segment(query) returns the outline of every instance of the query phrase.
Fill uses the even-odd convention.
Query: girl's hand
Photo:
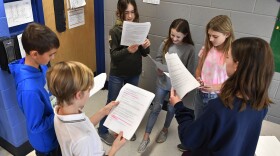
[[[111,102],[104,107],[101,109],[103,110],[101,110],[103,115],[108,115],[113,107],[117,106],[119,103],[118,101],[113,101]]]
[[[212,85],[202,86],[199,88],[203,91],[208,92],[215,92],[220,90],[221,86],[220,84],[215,84],[217,85]]]
[[[171,88],[169,101],[172,106],[175,106],[175,104],[181,101],[181,100],[178,95],[177,95],[175,90],[172,88]]]
[[[196,80],[200,83],[200,87],[204,86],[204,84],[203,80],[199,77],[197,77]]]
[[[130,54],[131,53],[135,53],[138,49],[139,45],[135,44],[136,45],[132,45],[127,48]]]
[[[157,68],[157,73],[160,77],[161,76],[164,74],[162,70],[158,69]]]
[[[149,44],[151,44],[149,39],[146,38],[143,44],[142,45],[143,48],[145,49],[151,45]]]

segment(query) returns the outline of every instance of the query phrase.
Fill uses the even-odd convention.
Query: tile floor
[[[181,152],[177,150],[176,146],[180,142],[177,133],[177,123],[175,119],[173,120],[171,125],[169,129],[169,134],[166,142],[159,144],[155,142],[155,140],[163,125],[165,117],[166,112],[164,111],[161,112],[150,136],[151,140],[150,144],[149,144],[147,149],[144,153],[140,154],[136,151],[142,139],[145,129],[149,112],[149,109],[144,118],[137,131],[136,130],[137,140],[135,141],[128,141],[125,145],[117,154],[117,156],[128,156],[132,155],[139,156],[157,156],[159,155],[164,156],[168,156],[172,155],[177,156],[181,155]],[[107,96],[107,90],[101,90],[92,97],[89,100],[84,109],[85,113],[89,116],[93,114],[97,111],[104,106]],[[264,120],[261,135],[267,135],[265,136],[273,135],[277,137],[280,141],[280,125],[265,121]],[[0,156],[12,156],[12,155],[0,147]],[[34,151],[26,156],[36,156]],[[104,144],[104,149],[108,150],[110,147]]]

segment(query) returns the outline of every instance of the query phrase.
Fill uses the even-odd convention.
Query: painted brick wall
[[[253,36],[260,37],[269,42],[271,37],[280,3],[275,0],[195,0],[161,0],[160,5],[154,5],[145,3],[141,0],[136,0],[138,6],[140,17],[140,21],[144,22],[148,21],[152,24],[149,36],[152,44],[151,47],[151,54],[154,58],[161,41],[167,36],[169,26],[174,19],[179,18],[184,18],[188,20],[190,24],[190,27],[197,53],[200,49],[204,41],[205,31],[205,27],[208,21],[215,16],[221,14],[228,15],[231,19],[234,27],[234,31],[236,38],[248,36]],[[108,41],[108,35],[109,29],[113,26],[115,19],[115,15],[117,0],[104,0],[104,4],[105,8],[104,12],[105,24],[105,47],[106,69],[107,74],[109,73],[110,61],[110,57]],[[275,73],[269,92],[269,94],[275,104],[270,107],[269,112],[266,118],[270,121],[280,124],[280,73]],[[143,58],[143,69],[140,81],[140,86],[154,92],[156,77],[153,63],[147,58]],[[184,100],[188,106],[192,104],[191,95]]]

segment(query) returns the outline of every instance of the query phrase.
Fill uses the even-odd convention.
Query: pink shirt
[[[204,85],[208,85],[219,84],[223,83],[228,77],[226,72],[225,57],[224,53],[219,51],[213,47],[212,47],[207,55],[202,68],[201,75],[201,79],[203,80],[204,84]],[[204,51],[204,47],[203,46],[198,55],[201,58]]]

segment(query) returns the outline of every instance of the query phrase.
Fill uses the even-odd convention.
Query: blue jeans
[[[165,90],[159,87],[157,87],[156,91],[155,100],[154,98],[152,109],[149,116],[146,128],[146,133],[151,133],[152,130],[154,125],[162,108],[165,97],[167,96],[170,91],[169,90]],[[165,128],[169,128],[170,125],[175,113],[174,107],[169,104],[168,103],[168,108],[165,120],[164,126]]]
[[[207,106],[209,101],[218,97],[219,96],[215,93],[206,93],[202,92],[199,90],[197,90],[195,95],[194,98],[194,109],[195,119],[199,118],[203,113],[205,110]]]
[[[138,76],[128,77],[121,77],[109,75],[108,92],[107,101],[106,105],[112,101],[116,100],[119,93],[119,92],[123,86],[127,83],[137,86],[138,86],[139,78],[139,74]],[[100,134],[104,134],[108,133],[108,128],[103,125],[107,117],[106,115],[100,122],[99,125],[98,131]]]

